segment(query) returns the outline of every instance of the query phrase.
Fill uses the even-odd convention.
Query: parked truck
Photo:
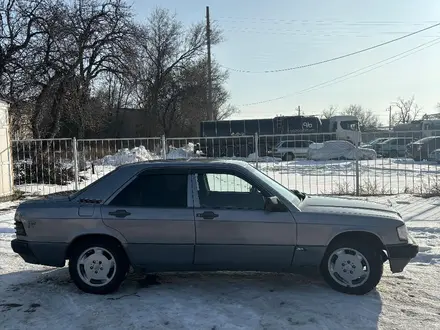
[[[414,139],[420,139],[425,137],[436,136],[440,135],[440,117],[437,113],[433,115],[424,115],[421,119],[412,121],[409,123],[398,124],[393,127],[393,132],[397,133],[399,137],[400,136],[410,136]]]
[[[316,116],[278,116],[274,118],[211,121],[204,121],[200,123],[200,143],[195,147],[208,157],[230,157],[234,156],[239,157],[246,157],[255,151],[256,145],[254,137],[257,133],[259,138],[257,144],[259,155],[264,156],[281,141],[288,140],[309,140],[315,142],[323,142],[331,140],[346,140],[358,146],[361,142],[361,133],[359,127],[359,120],[354,116],[335,116],[328,119],[321,119]]]

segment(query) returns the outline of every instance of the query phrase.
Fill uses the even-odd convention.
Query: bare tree
[[[189,72],[184,72],[187,68],[192,67],[204,56],[206,44],[206,37],[205,24],[201,22],[186,29],[167,9],[157,8],[150,17],[146,26],[138,27],[137,39],[139,44],[138,65],[138,94],[139,106],[145,110],[146,119],[152,123],[149,133],[156,134],[171,130],[169,122],[164,128],[165,118],[169,117],[170,106],[175,103],[165,91],[173,89],[175,97],[180,97],[184,94],[188,97],[188,91],[184,92],[175,80],[186,76]],[[213,30],[211,38],[212,45],[217,43],[221,40],[219,31]],[[193,96],[200,97],[200,89],[191,86]],[[205,97],[205,105],[198,109],[206,109],[207,101]],[[161,128],[161,132],[156,132],[157,126]]]
[[[393,105],[399,110],[393,114],[392,119],[394,124],[400,124],[409,123],[412,121],[417,119],[420,113],[421,109],[415,102],[414,96],[406,100],[400,97]]]
[[[34,137],[40,137],[50,138],[58,135],[84,137],[88,130],[96,130],[103,124],[102,117],[103,107],[97,104],[97,99],[92,96],[93,84],[106,72],[119,72],[124,66],[124,54],[127,50],[126,44],[131,35],[131,14],[128,7],[120,0],[76,0],[69,4],[59,1],[47,2],[42,13],[43,18],[38,21],[36,28],[41,32],[31,48],[34,52],[32,57],[33,61],[27,64],[29,77],[36,92],[34,101],[35,105],[31,118],[33,133]]]
[[[360,126],[362,130],[368,130],[377,128],[379,125],[379,120],[377,116],[370,110],[365,109],[361,106],[359,105],[353,104],[344,109],[341,114],[346,115],[350,115],[355,116],[358,118]]]
[[[11,113],[15,127],[22,127],[23,122],[29,124],[34,138],[75,137],[97,136],[108,129],[111,121],[117,121],[119,109],[129,107],[141,109],[145,116],[141,122],[149,124],[142,134],[146,135],[195,133],[199,122],[207,118],[207,89],[206,34],[204,21],[187,28],[165,9],[156,9],[145,25],[135,25],[130,7],[122,0],[0,0],[0,97],[5,97],[13,101]],[[230,96],[224,86],[229,74],[213,61],[212,68],[213,106],[216,119],[224,119],[239,110],[229,103]],[[214,45],[222,39],[218,29],[212,28],[211,41]]]
[[[330,105],[328,108],[324,109],[323,110],[321,116],[324,119],[328,119],[334,116],[338,113],[338,107],[333,105]]]
[[[42,32],[35,28],[35,24],[39,17],[43,0],[30,0],[26,1],[20,0],[0,0],[0,97],[13,99],[14,97],[16,86],[14,77],[16,77],[15,70],[19,69],[17,62],[31,42],[33,38]]]

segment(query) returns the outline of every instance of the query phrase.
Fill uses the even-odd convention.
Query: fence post
[[[356,161],[355,166],[356,164],[355,171],[355,177],[356,183],[355,181],[356,191],[356,196],[360,196],[360,176],[359,159],[359,145],[356,145]]]
[[[72,140],[73,148],[73,160],[74,174],[74,178],[75,190],[78,190],[78,180],[79,182],[78,175],[78,155],[77,144],[77,140],[75,136]]]
[[[167,154],[166,137],[164,133],[161,137],[162,152],[162,156],[165,161],[167,158]]]
[[[259,149],[259,139],[258,132],[256,132],[254,138],[254,147],[255,161],[255,165],[258,170]]]

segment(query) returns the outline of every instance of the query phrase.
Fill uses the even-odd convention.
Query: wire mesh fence
[[[24,140],[12,140],[12,148],[14,183],[15,188],[26,193],[35,194],[49,194],[80,189],[86,186],[120,165],[135,162],[152,160],[161,158],[160,154],[162,150],[161,138],[138,138],[134,139],[78,139]]]
[[[256,167],[270,177],[291,189],[296,189],[310,194],[371,195],[411,194],[432,195],[440,193],[440,136],[427,136],[423,131],[407,132],[382,131],[363,133],[363,144],[356,146],[346,141],[337,140],[330,134],[305,134],[249,136],[170,138],[161,137],[126,139],[84,139],[16,140],[11,143],[15,189],[34,194],[44,194],[81,189],[120,165],[134,162],[161,159],[222,158],[243,160]]]

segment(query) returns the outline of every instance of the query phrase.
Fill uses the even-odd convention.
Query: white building
[[[13,192],[13,172],[12,161],[11,144],[9,126],[9,118],[8,113],[9,109],[9,105],[7,102],[0,100],[0,198],[10,196]]]

